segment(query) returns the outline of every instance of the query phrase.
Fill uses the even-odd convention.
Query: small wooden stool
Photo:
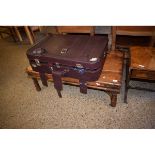
[[[119,94],[122,83],[123,65],[123,61],[124,55],[122,52],[118,51],[111,51],[107,56],[104,66],[103,70],[98,81],[92,82],[87,82],[88,89],[89,88],[91,88],[105,91],[110,97],[111,99],[111,106],[114,107],[116,106],[117,98],[117,94]],[[39,86],[38,79],[40,78],[39,73],[32,70],[31,66],[30,66],[26,68],[26,72],[28,75],[28,76],[32,78],[37,91],[40,91],[41,89],[40,84]],[[79,81],[76,79],[65,77],[66,78],[62,78],[62,80],[64,84],[79,85]],[[46,74],[48,81],[53,81],[52,76],[51,74]]]
[[[155,82],[155,48],[151,47],[146,47],[134,46],[130,48],[130,57],[126,65],[126,78],[124,102],[128,103],[127,102],[127,93],[129,88],[133,89],[146,90],[151,91],[155,91],[155,90],[147,89],[146,88],[132,87],[129,85],[130,79],[145,80]]]

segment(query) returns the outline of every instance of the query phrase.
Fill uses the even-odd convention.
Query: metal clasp
[[[76,67],[79,68],[85,68],[80,64],[76,64]]]
[[[63,48],[60,53],[62,54],[66,54],[68,50],[67,48]]]
[[[38,59],[34,59],[35,62],[37,66],[41,66],[40,61]]]
[[[57,68],[60,68],[60,64],[56,62],[55,64]]]

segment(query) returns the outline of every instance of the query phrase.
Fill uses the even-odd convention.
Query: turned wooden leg
[[[105,91],[110,97],[111,101],[110,105],[113,107],[116,107],[117,99],[117,94],[113,92]]]
[[[14,26],[15,32],[20,42],[24,41],[23,40],[21,35],[18,29],[19,28],[15,26],[15,28]]]
[[[113,107],[116,107],[117,99],[117,94],[111,94],[111,104],[109,104]]]
[[[41,91],[41,88],[39,84],[37,79],[36,78],[32,78],[33,81],[36,89],[37,91]]]
[[[28,26],[24,26],[25,31],[27,36],[29,40],[31,45],[35,44],[34,43],[34,41],[33,36],[32,36]]]

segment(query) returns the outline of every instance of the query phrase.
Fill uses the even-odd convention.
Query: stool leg
[[[32,78],[34,84],[37,91],[41,91],[41,88],[38,82],[37,78]]]
[[[3,40],[3,36],[2,33],[0,33],[0,36]]]
[[[15,35],[16,35],[14,31],[14,28],[12,27],[10,27],[9,30],[12,37],[15,42],[16,42],[16,40]]]
[[[108,40],[109,38],[108,45],[108,52],[112,51],[111,50],[112,44],[112,35],[110,34],[108,34]]]
[[[116,107],[117,99],[117,94],[113,94],[113,92],[110,97],[111,97],[111,104],[109,104],[113,107]]]
[[[112,26],[112,31],[111,29],[112,33],[112,50],[115,50],[116,48],[116,33],[117,29],[116,31],[117,27],[116,26]]]
[[[31,45],[35,44],[34,43],[34,40],[31,34],[30,30],[28,26],[24,26],[25,31],[27,36],[29,40]]]
[[[114,92],[105,91],[110,97],[111,101],[110,105],[113,107],[116,107],[117,99],[117,94]]]
[[[21,35],[18,29],[18,27],[14,27],[15,32],[20,42],[24,41],[23,40]]]

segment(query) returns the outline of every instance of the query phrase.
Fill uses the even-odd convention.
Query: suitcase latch
[[[60,68],[60,64],[56,62],[55,64],[57,68]]]
[[[38,59],[34,59],[35,62],[37,66],[41,66],[40,61]]]
[[[85,68],[80,64],[76,64],[76,67],[79,68]]]
[[[63,48],[60,53],[62,54],[66,54],[68,50],[67,48]]]
[[[88,61],[93,62],[95,62],[99,59],[95,57],[96,58],[92,58]]]

